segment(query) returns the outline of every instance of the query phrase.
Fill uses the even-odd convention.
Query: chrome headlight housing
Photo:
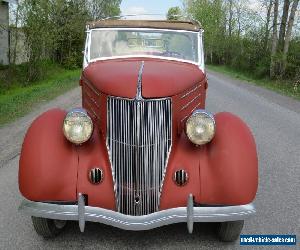
[[[193,112],[193,113],[188,119],[186,123],[186,134],[190,141],[195,144],[198,145],[202,145],[207,143],[211,141],[213,138],[215,134],[216,127],[215,120],[212,114],[211,114],[204,110],[197,110]]]
[[[79,109],[74,109],[68,112],[64,120],[63,125],[63,132],[66,138],[71,142],[78,145],[88,141],[92,134],[93,130],[93,124],[92,119],[88,116],[87,112],[83,109],[77,108]]]

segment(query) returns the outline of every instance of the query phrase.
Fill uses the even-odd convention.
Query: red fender
[[[95,127],[94,132],[92,136],[89,141],[78,147],[79,159],[78,177],[78,181],[77,188],[78,192],[88,195],[88,205],[91,206],[104,208],[112,210],[116,210],[116,205],[112,173],[109,159],[106,145],[104,136],[101,133],[97,127]],[[97,167],[103,169],[103,181],[96,185],[91,183],[88,176],[91,169]]]
[[[77,201],[76,188],[77,178],[78,156],[75,146],[68,142],[64,136],[62,130],[62,125],[66,112],[59,109],[53,109],[44,113],[34,121],[28,130],[23,143],[19,165],[19,187],[20,191],[25,198],[35,201]]]
[[[162,210],[177,207],[183,207],[187,205],[187,198],[189,194],[193,194],[196,200],[199,200],[200,194],[200,175],[199,166],[200,162],[199,157],[200,153],[199,148],[192,144],[187,138],[184,132],[180,134],[180,138],[176,138],[174,145],[172,146],[172,150],[170,155],[166,172],[163,183],[160,201],[160,210]],[[178,186],[174,181],[174,173],[178,170],[180,170],[183,169],[188,173],[188,181],[186,185],[182,186]]]
[[[160,210],[176,207],[186,206],[188,194],[193,194],[196,203],[208,205],[240,205],[252,202],[256,194],[258,183],[258,164],[255,141],[247,125],[239,118],[232,114],[223,112],[215,115],[216,125],[216,133],[213,140],[210,143],[200,147],[193,145],[188,139],[184,133],[182,133],[173,147],[168,164],[164,181],[160,202]],[[176,185],[173,179],[175,171],[183,168],[189,174],[189,182],[184,186],[180,187]]]
[[[214,138],[211,143],[202,148],[200,158],[200,195],[201,203],[206,204],[237,205],[247,204],[253,201],[257,192],[258,182],[258,162],[255,142],[250,130],[244,122],[240,118],[230,113],[225,112],[219,113],[215,116],[216,124],[216,133]]]

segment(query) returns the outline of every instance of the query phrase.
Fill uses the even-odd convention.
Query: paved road
[[[213,112],[224,111],[230,111],[242,117],[250,126],[256,138],[259,154],[260,170],[259,189],[255,203],[258,211],[257,216],[246,222],[243,233],[250,234],[267,234],[278,233],[299,235],[300,215],[299,208],[300,170],[300,102],[273,93],[254,86],[250,86],[216,73],[209,72],[209,87],[207,103],[207,109]],[[0,249],[51,249],[58,248],[89,249],[177,249],[232,249],[239,248],[239,243],[219,243],[214,236],[214,226],[208,223],[195,225],[194,234],[188,235],[185,224],[172,225],[145,232],[134,232],[124,231],[107,226],[93,223],[88,223],[84,234],[80,234],[77,223],[70,223],[66,231],[60,236],[53,240],[44,240],[35,234],[29,217],[23,216],[17,212],[17,208],[22,198],[18,192],[17,181],[18,164],[20,144],[26,130],[33,118],[46,109],[53,107],[59,107],[68,108],[80,105],[80,93],[78,88],[66,95],[40,107],[27,116],[10,125],[0,129],[0,226]]]

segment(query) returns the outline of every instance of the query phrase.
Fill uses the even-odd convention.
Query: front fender
[[[258,162],[255,142],[250,130],[242,120],[231,113],[223,112],[215,115],[216,125],[216,133],[213,141],[202,148],[200,156],[200,198],[202,204],[238,205],[248,204],[254,200],[257,191],[258,183]]]
[[[52,109],[39,116],[31,125],[26,134],[22,147],[19,165],[19,187],[20,191],[25,198],[34,201],[77,201],[76,188],[77,179],[78,157],[75,146],[68,142],[65,138],[62,131],[62,125],[66,112],[59,109]]]
[[[216,125],[216,133],[212,141],[206,145],[197,147],[190,142],[183,132],[177,139],[171,153],[162,189],[160,204],[160,210],[176,207],[186,206],[188,194],[193,194],[195,203],[206,205],[244,205],[252,202],[256,194],[258,182],[258,164],[255,141],[247,125],[239,118],[232,114],[223,112],[215,115]],[[177,186],[173,180],[174,172],[182,168],[188,173],[189,179],[187,184],[183,186]]]

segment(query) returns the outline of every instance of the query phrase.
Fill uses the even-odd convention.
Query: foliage
[[[82,52],[84,44],[85,34],[85,26],[87,22],[95,19],[118,15],[120,14],[120,6],[121,0],[114,0],[110,1],[102,0],[22,0],[18,5],[13,12],[14,19],[10,28],[15,31],[13,37],[14,41],[12,50],[16,53],[17,39],[22,39],[22,45],[25,41],[25,50],[29,61],[20,65],[15,65],[16,59],[16,55],[12,54],[12,64],[7,66],[0,65],[0,125],[8,122],[23,115],[31,110],[35,104],[48,100],[77,85],[80,73],[78,69],[82,63]]]
[[[46,0],[23,0],[18,7],[18,19],[24,33],[25,37],[26,50],[28,54],[29,61],[26,72],[26,82],[31,82],[40,79],[44,72],[40,61],[49,60],[70,69],[76,68],[80,66],[82,62],[82,56],[81,52],[83,48],[85,36],[85,28],[86,22],[98,18],[102,18],[108,16],[120,14],[120,0],[107,1],[101,0]]]
[[[274,91],[294,98],[300,100],[300,79],[292,84],[290,84],[290,81],[286,80],[277,80],[275,81],[268,78],[259,78],[254,77],[251,73],[243,71],[239,71],[230,67],[223,65],[207,65],[208,69],[225,74],[231,77],[236,78],[240,80],[249,82],[249,83],[257,85]]]
[[[271,38],[273,11],[273,0],[260,0],[261,10],[255,11],[251,8],[248,0],[185,0],[184,2],[185,10],[188,16],[201,22],[204,28],[205,50],[206,52],[205,57],[207,63],[219,65],[226,65],[238,71],[248,72],[253,76],[257,78],[262,78],[269,77],[271,60],[275,61],[275,65],[280,65],[284,64],[284,68],[281,72],[277,70],[277,78],[286,78],[294,81],[298,73],[300,66],[300,47],[299,38],[293,36],[289,44],[289,49],[287,55],[285,56],[283,51],[278,50],[276,54],[271,57],[271,50],[272,36]],[[290,5],[289,11],[291,11],[291,4],[296,5],[297,0],[289,1]],[[288,22],[282,24],[284,30],[288,30]],[[289,42],[286,34],[284,43]],[[280,4],[281,12],[284,4]],[[263,9],[266,13],[262,14]],[[286,64],[284,58],[286,58]],[[268,9],[270,10],[267,14]]]
[[[16,88],[23,87],[21,88],[26,87],[29,85],[34,85],[37,81],[28,82],[27,73],[28,67],[29,69],[28,63],[23,63],[19,65],[13,65],[13,64],[1,67],[0,68],[0,94],[3,94],[7,92]],[[42,76],[41,75],[40,80],[45,80],[50,78],[54,75],[64,72],[64,69],[58,64],[56,64],[48,60],[49,61],[40,61],[39,63],[39,67],[42,72],[44,72]]]
[[[224,63],[225,55],[226,57],[225,50],[222,48],[225,44],[223,40],[224,34],[224,30],[222,26],[225,20],[225,14],[222,9],[222,4],[220,0],[214,1],[209,1],[202,0],[198,1],[189,1],[189,4],[187,4],[187,12],[195,19],[201,22],[201,23],[205,29],[205,35],[206,55],[206,59],[212,63]]]
[[[173,7],[169,8],[169,9],[167,13],[167,20],[179,20],[181,16],[181,9],[177,6],[175,7]]]
[[[103,0],[92,0],[88,1],[88,9],[91,16],[93,20],[100,19],[107,17],[112,17],[120,15],[120,8],[121,0],[109,0],[111,1]]]
[[[31,111],[36,104],[39,104],[47,101],[78,85],[78,82],[80,74],[80,70],[67,70],[57,65],[52,65],[48,64],[47,67],[50,74],[48,75],[46,80],[39,81],[34,83],[29,86],[24,86],[16,85],[8,89],[3,89],[0,93],[0,126],[6,123],[10,122],[23,115]],[[24,65],[18,69],[22,72]]]

